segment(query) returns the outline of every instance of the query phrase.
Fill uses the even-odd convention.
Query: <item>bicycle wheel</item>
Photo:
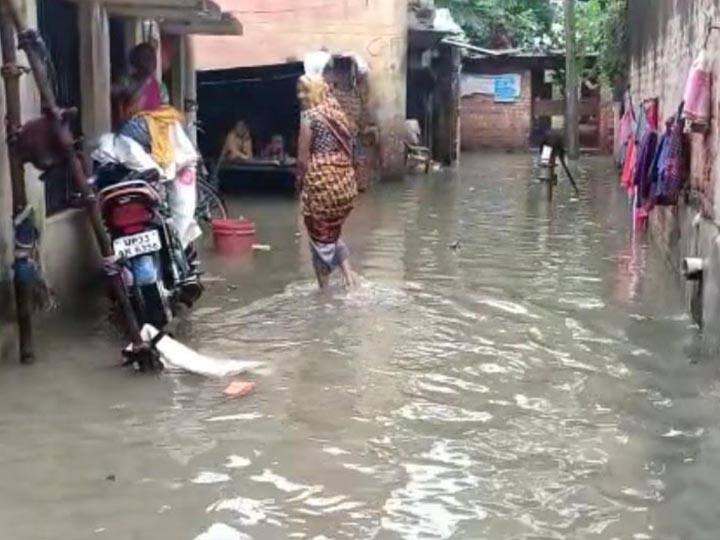
[[[202,227],[209,227],[214,219],[227,219],[228,215],[227,207],[221,195],[213,186],[203,179],[198,179],[198,200],[196,212],[196,218]]]

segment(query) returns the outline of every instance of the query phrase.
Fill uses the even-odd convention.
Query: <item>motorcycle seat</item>
[[[108,188],[127,181],[133,181],[138,180],[150,183],[154,183],[159,181],[159,173],[155,170],[136,171],[129,169],[123,165],[118,163],[107,163],[107,164],[96,166],[96,171],[95,176],[98,189]]]
[[[139,181],[125,182],[100,191],[100,196],[101,206],[104,210],[108,206],[121,199],[127,197],[134,197],[142,200],[153,206],[159,204],[161,200],[159,193],[151,186],[145,182]]]

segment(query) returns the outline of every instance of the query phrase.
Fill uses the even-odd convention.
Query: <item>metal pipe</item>
[[[21,127],[21,104],[19,80],[23,70],[17,65],[17,56],[14,27],[5,6],[0,6],[0,43],[2,47],[2,75],[5,87],[6,131],[12,192],[12,206],[13,224],[27,209],[27,198],[23,163],[19,153],[15,149],[16,136]],[[16,272],[14,278],[14,287],[19,340],[20,363],[30,364],[34,361],[32,314],[32,283],[24,279],[20,279]],[[15,259],[17,268],[18,252],[16,247]]]
[[[689,281],[698,281],[702,278],[705,264],[703,259],[698,257],[688,257],[683,259],[682,264],[682,272],[684,277]]]

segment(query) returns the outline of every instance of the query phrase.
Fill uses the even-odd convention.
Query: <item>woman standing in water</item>
[[[358,192],[353,166],[352,130],[350,122],[335,99],[329,94],[327,85],[322,77],[302,76],[298,84],[298,96],[302,109],[298,154],[298,182],[301,192],[302,213],[310,238],[310,247],[315,271],[320,288],[325,288],[328,284],[330,275],[336,268],[340,268],[345,286],[350,287],[355,284],[355,278],[349,262],[349,251],[341,237],[342,227],[352,208]]]

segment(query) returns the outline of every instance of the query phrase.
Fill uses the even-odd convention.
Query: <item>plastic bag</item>
[[[322,76],[325,68],[331,59],[331,55],[325,51],[318,51],[316,52],[308,53],[304,58],[304,70],[306,75],[311,76]]]
[[[195,167],[186,167],[179,172],[175,180],[167,186],[168,201],[173,219],[173,223],[183,247],[184,248],[202,235],[202,231],[195,218],[195,214],[197,203],[197,185],[196,180],[197,172]]]

